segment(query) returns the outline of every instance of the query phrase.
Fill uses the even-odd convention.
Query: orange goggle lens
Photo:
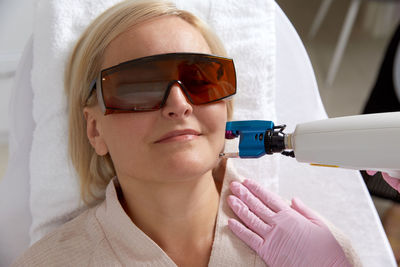
[[[92,83],[91,90],[96,89],[99,102],[105,114],[120,112],[136,112],[151,111],[160,109],[165,103],[172,85],[177,83],[181,88],[190,102],[195,105],[205,104],[221,100],[236,94],[236,77],[234,64],[232,59],[225,58],[206,54],[188,53],[173,53],[171,54],[163,54],[136,59],[102,70],[97,80]]]

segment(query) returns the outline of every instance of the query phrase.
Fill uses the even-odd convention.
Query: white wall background
[[[8,127],[9,123],[8,114],[9,101],[11,90],[13,83],[14,74],[24,47],[33,29],[33,20],[34,0],[0,0],[0,143],[7,143],[8,135]]]

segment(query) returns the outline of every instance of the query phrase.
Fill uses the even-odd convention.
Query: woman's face
[[[149,181],[163,182],[167,179],[177,181],[202,175],[214,168],[218,161],[218,156],[224,145],[225,124],[227,119],[227,109],[224,101],[203,105],[192,105],[187,99],[179,86],[174,85],[163,108],[156,111],[132,113],[120,113],[104,116],[98,107],[83,109],[88,123],[88,136],[97,153],[101,155],[110,154],[119,178],[127,177]],[[192,26],[178,17],[168,16],[149,21],[130,28],[112,41],[106,49],[102,69],[133,59],[151,55],[178,52],[195,52],[211,54],[210,49],[201,34]]]

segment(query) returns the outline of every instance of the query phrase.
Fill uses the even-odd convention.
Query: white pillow
[[[17,256],[27,249],[30,243],[29,230],[32,220],[29,208],[29,195],[30,187],[29,179],[30,175],[28,166],[34,125],[32,114],[32,109],[33,95],[30,80],[30,74],[32,66],[32,38],[30,38],[25,48],[16,72],[15,81],[11,91],[11,98],[9,102],[9,114],[10,118],[9,133],[9,155],[7,169],[5,174],[0,181],[0,266],[9,266]]]

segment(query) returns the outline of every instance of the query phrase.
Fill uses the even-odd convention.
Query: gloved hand
[[[316,214],[308,208],[298,199],[294,198],[290,206],[277,195],[264,189],[253,181],[249,180],[245,180],[242,184],[238,182],[232,182],[230,188],[233,194],[228,197],[228,204],[239,218],[243,221],[246,226],[234,219],[229,219],[228,224],[230,229],[244,242],[254,250],[270,267],[279,266],[294,266],[298,267],[303,266],[351,266],[346,257],[341,247],[325,224],[320,220]]]
[[[400,193],[400,180],[399,178],[391,177],[388,173],[382,172],[382,176],[385,181],[392,187]],[[366,171],[371,176],[376,174],[376,171],[368,171],[370,170]]]

